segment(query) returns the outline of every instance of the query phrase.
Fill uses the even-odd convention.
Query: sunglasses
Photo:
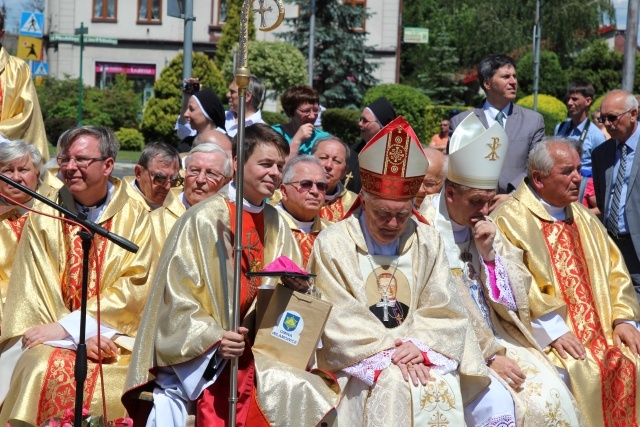
[[[604,124],[607,120],[609,123],[614,124],[619,118],[625,114],[629,113],[633,108],[617,115],[610,114],[608,115],[603,115],[601,114],[597,119],[598,123]]]
[[[162,173],[153,173],[147,169],[144,168],[149,174],[152,180],[155,185],[164,186],[168,182],[170,182],[171,187],[177,187],[182,185],[183,179],[179,174],[169,177]]]
[[[299,184],[299,188],[305,191],[309,191],[313,188],[314,184],[319,192],[326,192],[328,189],[328,184],[324,182],[316,182],[309,180],[301,180],[287,183],[284,185],[291,185],[296,186],[293,184]]]

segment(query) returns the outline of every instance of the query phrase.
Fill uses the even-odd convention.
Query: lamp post
[[[83,84],[83,77],[82,79],[83,71],[83,60],[84,38],[84,34],[88,34],[88,28],[85,27],[82,21],[80,27],[75,29],[75,35],[79,35],[80,51],[79,87],[78,104],[78,109],[77,120],[78,126],[82,126],[82,112]]]

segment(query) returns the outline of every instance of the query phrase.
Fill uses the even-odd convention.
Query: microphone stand
[[[138,252],[138,246],[124,238],[107,230],[103,227],[93,222],[88,220],[85,213],[76,214],[61,206],[49,199],[1,174],[0,180],[16,188],[56,210],[65,216],[75,221],[90,230],[90,233],[83,229],[78,233],[82,241],[83,258],[82,275],[81,308],[80,333],[76,354],[74,373],[76,384],[76,392],[74,414],[74,424],[78,427],[82,425],[82,416],[84,385],[87,374],[87,353],[85,340],[88,291],[89,255],[93,237],[98,234],[128,251],[134,253]]]

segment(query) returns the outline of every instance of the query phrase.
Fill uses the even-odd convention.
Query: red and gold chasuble
[[[554,274],[567,307],[567,321],[572,331],[590,353],[598,365],[600,373],[602,411],[604,415],[604,427],[624,426],[628,427],[637,426],[636,413],[636,380],[634,363],[625,356],[618,347],[608,345],[594,301],[589,277],[588,264],[583,251],[578,228],[575,222],[558,221],[552,223],[542,222],[542,231],[551,257]]]
[[[293,235],[301,251],[303,259],[303,263],[302,267],[306,268],[309,259],[313,248],[314,243],[317,237],[319,232],[314,232],[306,233],[300,230],[296,229],[291,229]]]
[[[9,224],[17,239],[17,241],[19,241],[22,233],[22,231],[28,217],[27,213],[14,220],[10,219],[7,219],[8,223]]]
[[[328,204],[324,205],[321,209],[319,213],[320,218],[324,219],[331,222],[337,222],[343,219],[346,212],[345,207],[343,203],[342,197],[337,197],[334,201]]]
[[[76,386],[74,374],[76,352],[68,349],[57,348],[51,353],[39,398],[37,420],[37,425],[42,425],[48,418],[61,416],[66,409],[74,409]],[[83,251],[79,234],[81,227],[64,223],[63,228],[67,250],[66,264],[61,284],[61,290],[65,306],[71,311],[79,310],[81,305]],[[107,240],[102,236],[94,235],[89,255],[89,266],[88,299],[96,297],[100,284]],[[88,367],[87,376],[84,386],[84,407],[89,409],[99,374],[98,364],[88,360]],[[111,227],[111,219],[103,225],[108,231]]]
[[[242,260],[242,270],[240,298],[240,319],[244,318],[257,294],[261,281],[259,277],[247,277],[246,273],[262,270],[264,263],[264,216],[262,211],[255,214],[243,211],[242,244],[243,249]],[[251,344],[245,340],[246,345],[244,353],[238,360],[238,399],[236,413],[236,426],[241,427],[253,427],[270,426],[257,402],[255,384],[255,368],[253,355],[249,348]],[[225,426],[228,420],[229,403],[230,365],[229,362],[221,374],[213,384],[203,392],[197,403],[196,426],[202,427]],[[228,201],[231,221],[231,238],[234,242],[236,205]]]

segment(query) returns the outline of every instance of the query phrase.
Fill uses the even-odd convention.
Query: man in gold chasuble
[[[542,140],[529,154],[528,175],[509,200],[492,213],[495,223],[510,242],[524,252],[523,260],[534,279],[528,295],[533,335],[562,375],[568,375],[574,395],[590,427],[615,426],[638,426],[639,417],[637,353],[640,348],[640,332],[636,329],[640,314],[640,307],[621,253],[608,236],[605,227],[593,214],[577,201],[581,179],[580,170],[580,156],[573,141],[557,137]]]
[[[71,129],[59,137],[57,158],[64,187],[53,194],[53,200],[72,211],[86,213],[88,219],[140,246],[138,252],[133,254],[97,235],[93,239],[89,256],[87,338],[88,373],[85,385],[83,406],[93,414],[102,414],[101,380],[96,362],[102,356],[107,415],[112,419],[124,416],[125,412],[120,400],[132,347],[148,292],[148,283],[155,269],[157,257],[149,216],[141,204],[130,199],[122,182],[110,176],[119,146],[113,131],[88,126]],[[79,338],[82,271],[82,252],[78,226],[55,219],[59,214],[47,206],[37,203],[33,206],[55,218],[30,213],[24,227],[11,274],[0,339],[0,367],[9,374],[0,376],[1,425],[40,425],[51,417],[60,417],[66,409],[73,409],[75,398],[75,351]],[[102,338],[98,339],[99,324]]]
[[[562,425],[567,427],[584,425],[584,421],[570,392],[533,338],[530,327],[528,293],[531,283],[531,276],[522,261],[522,252],[508,242],[487,216],[490,204],[495,194],[509,142],[504,130],[498,123],[486,130],[475,115],[468,115],[451,136],[448,173],[444,188],[440,193],[429,198],[421,205],[421,212],[442,237],[450,267],[491,373],[492,384],[477,398],[465,407],[465,419],[468,426],[506,425],[519,426]]]
[[[337,404],[339,390],[331,385],[328,374],[321,376],[295,368],[250,350],[256,330],[254,303],[259,287],[275,280],[246,276],[248,272],[259,271],[282,254],[300,265],[301,257],[295,241],[286,223],[275,208],[265,203],[279,185],[289,147],[284,138],[265,124],[255,124],[245,130],[245,149],[243,219],[243,248],[240,314],[243,324],[238,333],[229,330],[233,288],[233,254],[236,183],[230,182],[228,200],[217,194],[192,207],[177,220],[166,241],[136,344],[123,400],[136,426],[184,426],[188,415],[195,413],[196,425],[225,426],[228,419],[230,370],[229,358],[239,358],[237,426],[316,426]],[[144,406],[137,397],[141,391],[153,391],[153,405]]]
[[[308,266],[309,271],[317,274],[316,282],[323,298],[334,304],[322,338],[322,348],[318,350],[318,367],[333,371],[341,387],[342,397],[338,410],[338,424],[349,426],[379,426],[464,425],[463,403],[476,397],[489,383],[488,370],[450,273],[442,241],[434,229],[418,222],[413,216],[413,200],[419,188],[428,165],[420,144],[408,123],[400,117],[387,125],[360,153],[359,162],[364,193],[352,215],[324,230],[317,238]]]

